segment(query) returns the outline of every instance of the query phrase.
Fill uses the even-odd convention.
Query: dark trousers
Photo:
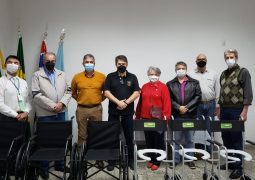
[[[121,121],[121,124],[124,132],[125,138],[127,144],[128,150],[128,156],[129,162],[133,162],[134,156],[133,138],[133,114],[129,115],[117,115],[109,114],[108,119],[108,121]]]
[[[144,132],[145,136],[146,144],[146,148],[151,149],[159,149],[163,150],[164,148],[164,132],[148,131],[146,131]],[[153,153],[149,153],[148,155],[151,159],[151,161],[149,161],[155,165],[159,166],[160,165],[160,161],[156,161],[158,160],[156,159],[159,155],[160,154]]]
[[[222,137],[224,145],[228,149],[243,150],[243,141],[242,132],[222,132]],[[242,112],[243,108],[221,108],[220,115],[221,122],[222,121],[227,120],[231,120],[236,121],[234,120],[239,120],[241,112]],[[231,163],[231,166],[236,169],[242,169],[242,161],[241,162]],[[230,155],[241,159],[242,160],[242,156],[240,155],[231,154],[233,155]]]
[[[65,121],[65,112],[61,112],[61,113],[56,114],[58,115],[48,116],[44,116],[38,117],[38,121]],[[45,171],[47,171],[49,168],[49,163],[48,161],[45,161],[41,162],[41,168]],[[60,168],[64,166],[64,162],[62,161],[55,161],[55,168]]]

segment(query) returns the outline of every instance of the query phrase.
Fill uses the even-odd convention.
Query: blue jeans
[[[174,132],[175,140],[176,142],[183,145],[184,148],[194,148],[194,144],[193,139],[194,135],[194,131],[176,131]],[[178,145],[175,145],[175,162],[180,164],[181,160],[179,153],[179,149],[180,149]],[[177,117],[176,116],[175,121],[182,120],[190,120],[190,118],[181,118]],[[195,154],[193,153],[189,153],[190,156],[192,156]],[[182,143],[183,141],[184,139],[184,144]]]
[[[42,121],[63,121],[67,120],[65,118],[65,112],[61,112],[61,113],[56,114],[58,115],[48,116],[42,116],[37,118],[39,122]],[[48,171],[49,167],[49,162],[47,161],[42,161],[41,163],[41,167],[44,171]],[[62,168],[64,165],[64,161],[55,161],[55,163],[54,167],[57,168]]]
[[[199,120],[202,115],[205,117],[207,130],[209,134],[211,134],[210,129],[210,121],[209,117],[211,117],[213,121],[214,119],[214,115],[216,104],[217,103],[213,100],[209,102],[204,104],[199,104],[198,108],[197,109],[197,118],[198,116]]]
[[[228,149],[243,150],[243,141],[242,132],[222,132],[222,137],[224,145]],[[220,108],[220,117],[221,121],[228,120],[239,120],[241,112],[242,112],[243,108]],[[242,169],[242,161],[241,162],[231,163],[231,167],[232,165],[234,169]],[[233,156],[239,158],[242,160],[242,157],[241,155],[236,155],[234,154],[230,156]]]

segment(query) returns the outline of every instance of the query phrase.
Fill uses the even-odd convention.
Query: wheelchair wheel
[[[15,180],[21,179],[22,180],[24,179],[26,164],[26,154],[25,154],[26,152],[27,144],[22,144],[21,148],[20,148],[16,157],[15,166]]]

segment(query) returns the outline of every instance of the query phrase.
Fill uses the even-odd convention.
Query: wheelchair
[[[228,164],[242,161],[244,166],[245,161],[252,161],[252,156],[248,153],[242,150],[228,149],[222,144],[214,140],[212,141],[209,140],[209,142],[213,144],[218,150],[218,172],[220,171],[220,167],[221,161],[220,156],[224,158],[225,160],[226,167],[225,174],[225,178],[228,179]],[[245,130],[244,123],[245,122],[236,120],[234,121],[229,120],[226,120],[222,121],[216,121],[210,122],[210,127],[212,132],[242,132],[242,136],[244,140],[244,134]],[[245,169],[243,169],[243,174],[240,179],[243,180],[249,180],[252,178],[251,177],[245,174]],[[237,157],[231,156],[233,154],[242,156],[242,158],[241,159]],[[243,149],[244,147],[244,142],[246,141],[243,141]]]
[[[0,179],[5,179],[5,180],[10,178],[10,176],[15,176],[15,179],[18,179],[22,170],[19,167],[20,164],[24,163],[24,157],[22,160],[21,152],[23,152],[26,146],[27,133],[29,130],[29,124],[28,122],[18,121],[16,119],[4,116],[1,115],[0,126],[0,171],[3,177],[0,177]]]
[[[134,180],[138,180],[137,165],[138,163],[142,163],[147,161],[151,161],[151,157],[148,157],[147,153],[154,153],[159,156],[156,158],[159,162],[160,161],[168,163],[173,161],[169,160],[167,155],[169,142],[168,140],[167,129],[167,121],[165,120],[151,119],[138,119],[133,121],[134,135],[134,171],[133,178]],[[163,134],[164,132],[164,140],[165,148],[164,150],[160,149],[139,149],[138,151],[138,147],[136,137],[136,132],[138,132],[139,131],[162,131]],[[167,166],[166,168],[164,178],[167,179],[169,178]],[[173,151],[173,146],[172,149]]]
[[[175,162],[174,158],[175,158],[176,147],[179,147],[177,148],[178,150],[177,151],[182,158],[182,171],[181,175],[180,175],[176,173],[175,176],[174,176],[169,179],[179,180],[184,179],[187,179],[187,177],[185,178],[184,165],[185,162],[191,162],[197,160],[197,158],[193,156],[189,155],[189,153],[198,153],[202,154],[202,160],[204,160],[204,172],[201,178],[201,179],[206,180],[207,178],[207,165],[206,161],[210,158],[210,154],[205,150],[206,148],[206,144],[204,149],[186,148],[182,145],[175,141],[175,132],[178,131],[204,131],[204,136],[206,136],[206,121],[204,120],[191,119],[179,120],[175,120],[172,116],[172,120],[169,123],[170,130],[172,134],[171,133],[172,139],[172,144],[174,147],[173,157],[173,161]],[[175,163],[172,164],[174,164],[173,168],[175,173]]]
[[[58,178],[63,180],[68,179],[66,173],[67,175],[67,160],[70,155],[71,150],[72,146],[72,122],[73,116],[70,121],[43,121],[37,122],[36,120],[35,127],[35,133],[29,140],[28,145],[25,152],[26,160],[25,174],[24,177],[26,179],[38,179],[39,173],[42,169],[41,162],[46,161],[50,162],[55,161],[63,161],[64,163],[63,172],[63,176],[61,177],[57,175],[50,171],[51,165],[48,170],[48,173]]]
[[[127,147],[124,139],[121,125],[119,121],[88,121],[87,130],[87,138],[86,142],[80,147],[75,143],[72,150],[71,157],[71,179],[77,179],[81,180],[84,179],[88,179],[94,176],[99,172],[103,172],[115,179],[119,179],[128,180],[128,156]],[[109,165],[108,161],[115,161],[119,162],[115,166],[119,171],[118,176],[111,173],[105,170]],[[105,161],[107,164],[102,167],[98,167],[95,161]]]

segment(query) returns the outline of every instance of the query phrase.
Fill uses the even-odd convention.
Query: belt
[[[89,108],[93,108],[98,106],[102,104],[88,104],[84,105],[82,104],[78,104],[79,107]]]
[[[207,101],[202,101],[199,103],[203,104],[207,104],[215,101],[215,99]]]

